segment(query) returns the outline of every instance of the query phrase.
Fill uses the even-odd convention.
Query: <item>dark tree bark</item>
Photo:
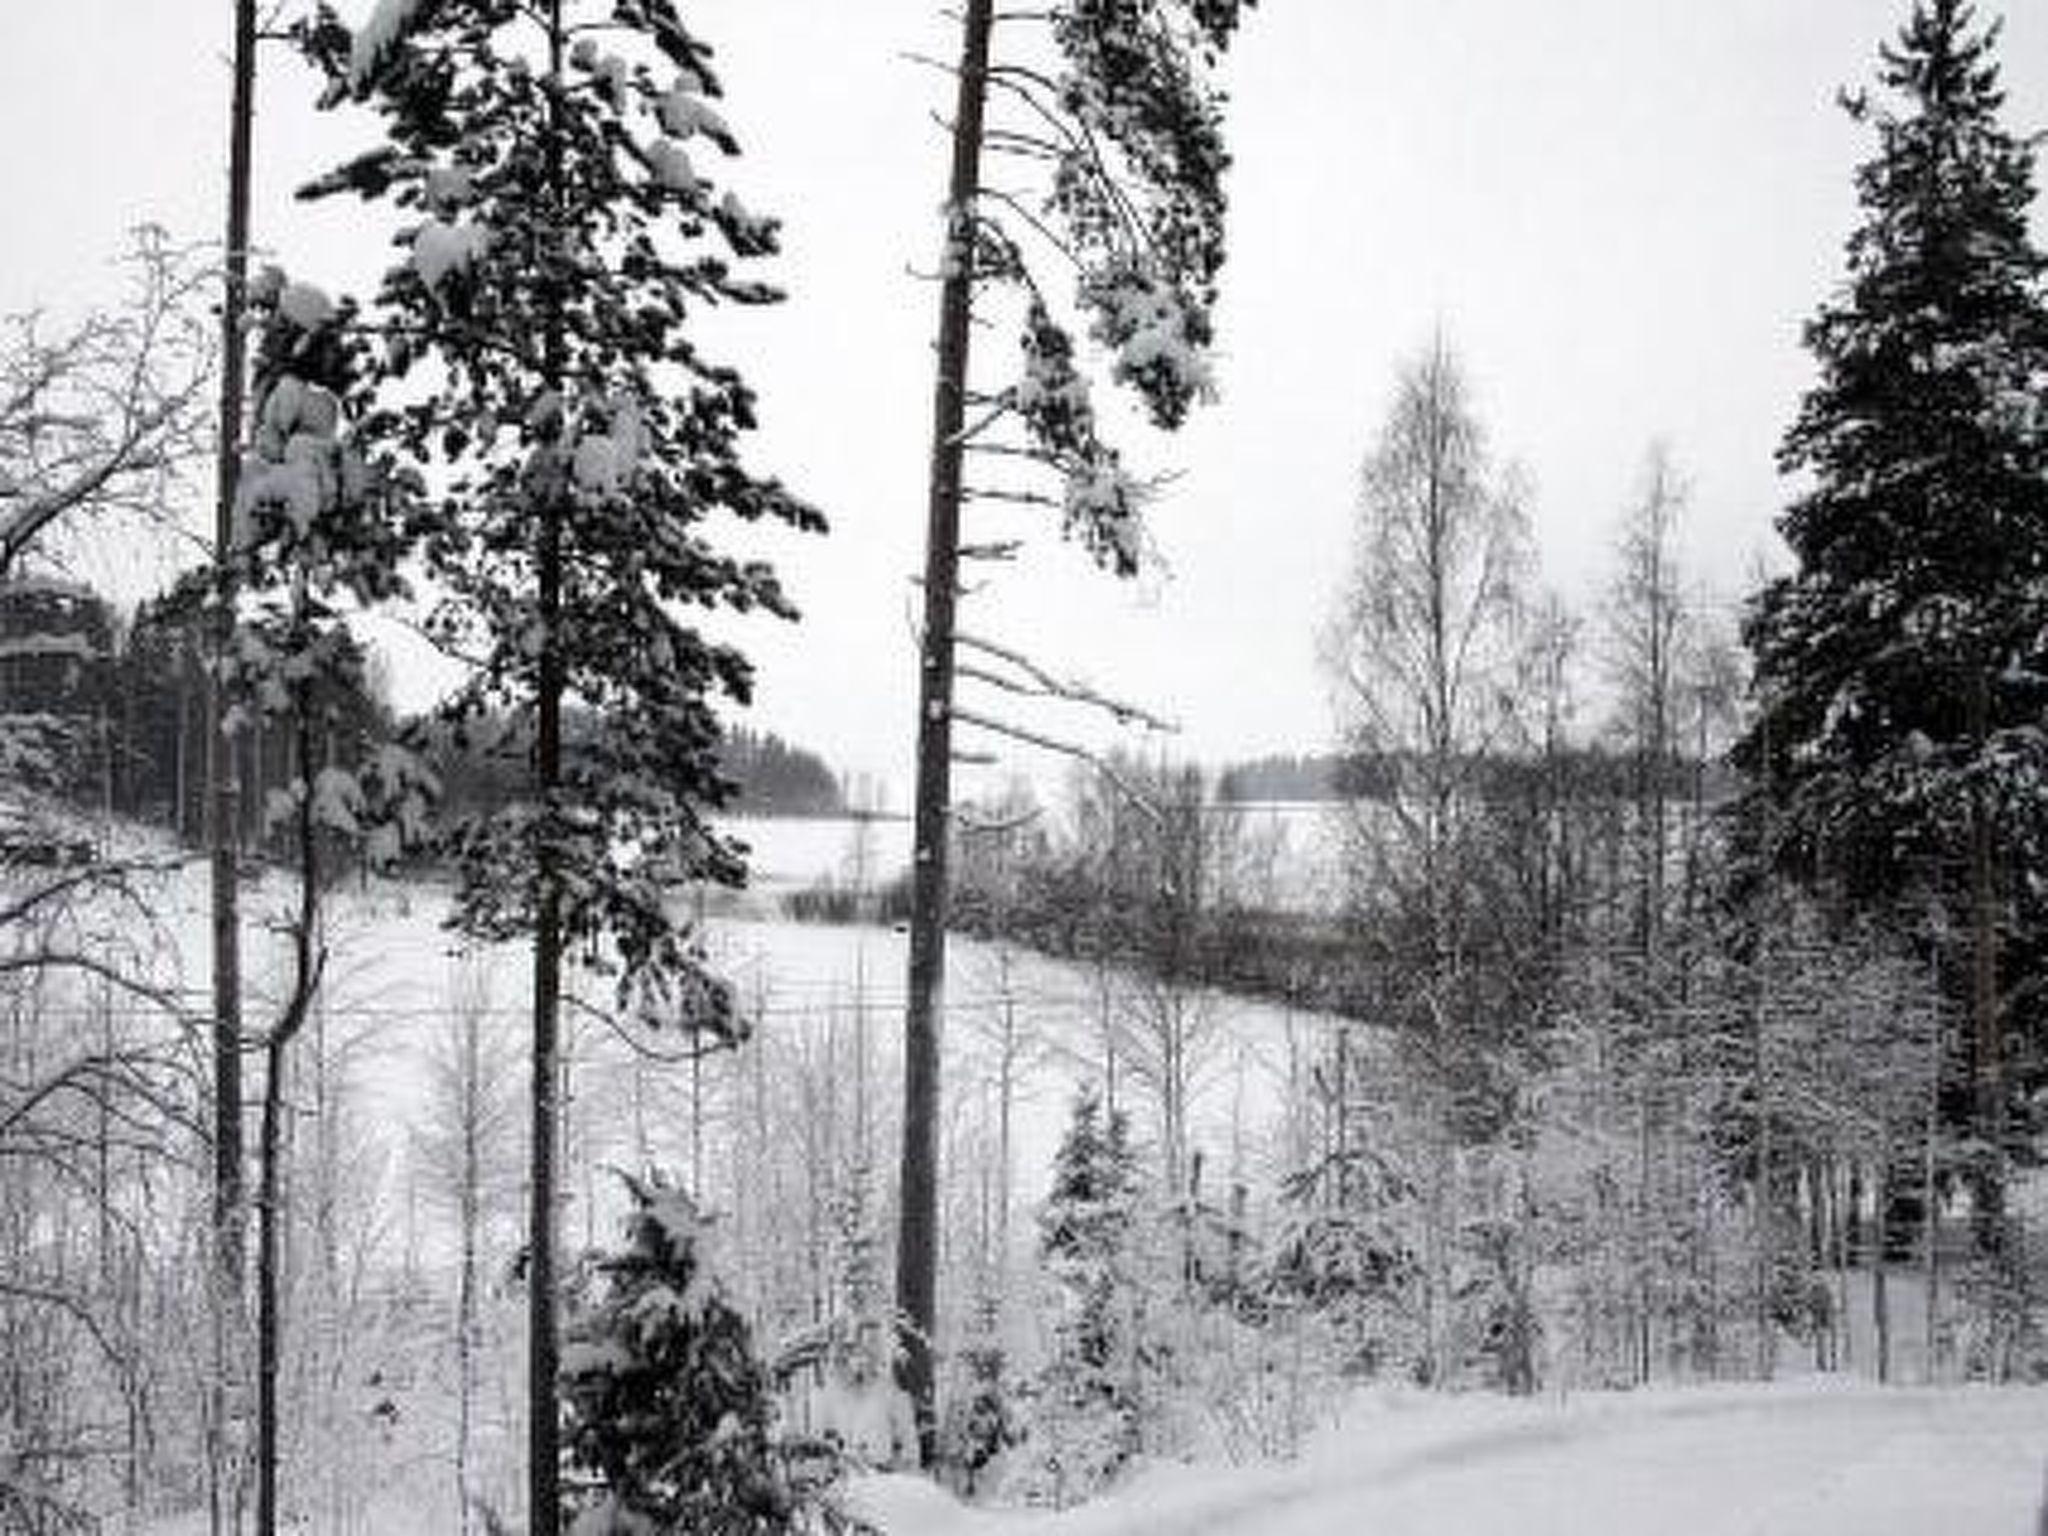
[[[325,954],[319,938],[319,840],[314,801],[310,688],[301,688],[295,731],[300,777],[305,787],[294,826],[299,881],[298,908],[292,923],[292,986],[285,1007],[266,1038],[264,1090],[259,1135],[258,1247],[257,1264],[258,1314],[257,1536],[277,1536],[278,1520],[279,1406],[278,1390],[283,1330],[279,1267],[282,1220],[283,1099],[288,1051],[308,1018],[324,972]]]
[[[561,1524],[560,1433],[556,1399],[559,1347],[555,1284],[557,1106],[559,1030],[563,971],[562,893],[552,834],[541,839],[533,949],[528,1316],[529,1344],[528,1413],[529,1533],[553,1536]],[[562,776],[562,703],[567,684],[561,638],[563,573],[562,547],[565,486],[558,466],[540,495],[536,533],[536,571],[541,642],[536,703],[537,730],[533,770],[535,798],[544,822],[558,815]],[[559,204],[565,196],[560,93],[550,93],[545,148],[548,195]],[[548,387],[560,391],[565,373],[563,321],[558,294],[547,317],[544,358]],[[549,0],[546,19],[551,78],[563,79],[566,50],[561,0]]]
[[[905,1046],[905,1097],[900,1179],[897,1303],[901,1331],[897,1378],[913,1404],[921,1465],[933,1463],[936,1435],[933,1352],[936,1305],[940,999],[943,988],[951,780],[954,637],[967,382],[971,348],[975,237],[971,211],[978,192],[994,0],[968,0],[964,22],[948,201],[949,234],[941,303],[930,476],[918,730],[918,761]]]
[[[214,1120],[214,1359],[209,1405],[214,1446],[211,1458],[209,1500],[212,1529],[220,1532],[225,1518],[220,1481],[229,1403],[227,1331],[242,1291],[244,1213],[239,930],[236,839],[238,808],[234,745],[226,732],[226,701],[218,679],[208,683],[206,697],[206,757],[211,895]],[[236,0],[224,291],[221,314],[222,355],[219,406],[215,550],[223,587],[212,638],[216,654],[223,653],[232,639],[233,609],[226,587],[226,558],[232,546],[244,414],[246,342],[243,324],[247,293],[256,31],[255,0]]]

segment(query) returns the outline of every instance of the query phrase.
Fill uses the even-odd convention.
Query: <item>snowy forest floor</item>
[[[868,1478],[855,1489],[860,1508],[889,1536],[1431,1536],[1513,1532],[1520,1536],[1917,1536],[2037,1536],[2048,1531],[2048,1388],[1890,1388],[1808,1379],[1774,1385],[1549,1396],[1526,1400],[1417,1394],[1365,1397],[1295,1463],[1271,1467],[1153,1467],[1102,1500],[1062,1513],[971,1511],[920,1480],[897,1476]]]

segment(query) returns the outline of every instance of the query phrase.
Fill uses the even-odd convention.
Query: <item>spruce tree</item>
[[[439,715],[461,737],[483,722],[525,773],[514,802],[451,828],[445,850],[458,873],[453,926],[480,940],[530,939],[534,958],[530,1241],[529,1523],[536,1533],[557,1530],[554,1249],[557,1039],[567,963],[610,977],[621,1018],[729,1038],[737,1029],[728,989],[712,977],[671,893],[687,881],[739,882],[741,851],[706,820],[729,788],[717,768],[717,699],[747,700],[752,674],[743,653],[698,625],[722,610],[794,613],[770,568],[721,553],[713,541],[719,518],[822,528],[817,512],[741,464],[738,437],[755,422],[755,399],[736,370],[702,355],[685,334],[685,319],[719,304],[756,305],[779,296],[734,266],[776,251],[776,224],[750,213],[724,181],[721,160],[737,153],[709,51],[669,0],[383,0],[353,35],[324,7],[301,31],[307,50],[328,71],[328,102],[364,101],[383,118],[385,141],[306,189],[309,197],[351,192],[396,209],[402,250],[367,317],[386,336],[376,407],[358,424],[359,439],[409,460],[439,495],[416,543],[438,601],[425,629],[470,670]],[[565,705],[595,722],[573,756],[564,752]]]
[[[1146,1366],[1136,1262],[1138,1254],[1139,1187],[1136,1158],[1123,1111],[1104,1112],[1092,1086],[1079,1094],[1055,1161],[1053,1184],[1040,1216],[1040,1259],[1058,1297],[1051,1351],[1038,1376],[1026,1444],[1020,1454],[1019,1491],[1032,1500],[1062,1506],[1086,1498],[1115,1476],[1137,1452],[1141,1443],[1142,1376]]]
[[[1807,481],[1778,524],[1797,564],[1756,598],[1745,632],[1756,659],[1757,715],[1737,753],[1753,780],[1751,832],[1777,866],[1871,909],[1922,886],[1944,898],[1969,942],[1968,964],[1951,968],[1968,992],[1973,1115],[1983,1156],[1975,1175],[1984,1236],[1996,1243],[1999,1171],[2011,1088],[2006,1069],[2013,1011],[2040,961],[2008,938],[2044,915],[2037,886],[2048,850],[2048,739],[2038,727],[2048,695],[2048,314],[2043,295],[2044,260],[2026,224],[2035,193],[2033,143],[2002,125],[1996,24],[1980,24],[1965,0],[1920,0],[1896,42],[1880,50],[1882,98],[1845,97],[1851,116],[1875,129],[1878,151],[1856,174],[1864,220],[1847,242],[1847,281],[1805,331],[1820,372],[1780,450],[1781,468]]]
[[[648,1531],[757,1536],[825,1528],[835,1517],[798,1485],[775,1429],[774,1399],[768,1373],[756,1357],[747,1323],[724,1295],[708,1253],[709,1222],[688,1197],[662,1184],[627,1180],[633,1203],[624,1247],[596,1264],[606,1294],[570,1330],[561,1371],[568,1412],[564,1448],[572,1482],[568,1502],[578,1512],[571,1529],[581,1536]]]

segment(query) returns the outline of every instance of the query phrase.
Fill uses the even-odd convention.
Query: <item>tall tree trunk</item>
[[[538,901],[533,956],[533,1009],[531,1075],[531,1156],[528,1295],[529,1307],[529,1527],[535,1536],[553,1536],[559,1526],[558,1438],[555,1402],[558,1344],[556,1324],[554,1266],[560,1010],[562,991],[561,893],[558,872],[544,842],[538,877]],[[539,516],[540,623],[545,637],[540,664],[535,786],[543,820],[554,816],[561,775],[561,708],[564,689],[563,660],[555,631],[562,620],[560,508],[550,503]]]
[[[1888,1137],[1874,1171],[1872,1238],[1871,1248],[1873,1315],[1875,1338],[1877,1380],[1887,1384],[1891,1379],[1892,1337],[1888,1278],[1890,1213],[1892,1186]]]
[[[472,1011],[462,1022],[462,1100],[457,1319],[458,1412],[455,1463],[459,1533],[468,1536],[471,1525],[470,1458],[474,1414],[476,1341],[476,1280],[481,1212],[482,1051],[480,1018]]]
[[[552,858],[542,854],[533,957],[533,1009],[531,1075],[531,1147],[528,1276],[529,1371],[528,1378],[529,1530],[536,1536],[554,1536],[560,1525],[558,1460],[559,1446],[555,1393],[558,1348],[554,1267],[556,1183],[558,1043],[562,982],[561,893]],[[560,779],[562,664],[558,647],[550,637],[542,656],[535,778],[543,816],[551,815]],[[558,509],[549,508],[541,514],[541,624],[549,634],[560,619],[560,533]]]
[[[213,1191],[212,1374],[208,1394],[210,1527],[218,1536],[229,1518],[222,1479],[230,1454],[228,1369],[234,1353],[228,1339],[240,1310],[244,1246],[240,971],[236,841],[238,809],[234,743],[227,733],[227,702],[218,675],[210,675],[206,693],[207,831],[210,857],[213,1032]],[[224,656],[233,634],[232,589],[225,572],[233,541],[245,398],[246,340],[243,323],[247,292],[256,35],[256,0],[236,0],[231,104],[214,539],[220,598],[211,637],[214,656]]]
[[[899,1330],[898,1381],[912,1403],[921,1465],[931,1466],[936,1448],[933,1353],[936,1307],[940,1001],[943,987],[952,744],[951,727],[960,509],[963,489],[964,437],[975,277],[975,207],[978,196],[994,0],[967,0],[953,131],[945,273],[942,285],[930,474],[918,733],[918,761],[905,1043],[904,1123],[901,1154],[897,1275]]]
[[[1013,1168],[1013,1118],[1020,1052],[1010,953],[1006,946],[1001,952],[1003,1044],[999,1081],[998,1166],[996,1185],[996,1298],[999,1309],[1007,1296],[1011,1259],[1011,1215]]]
[[[562,552],[566,465],[553,463],[539,485],[535,553],[540,636],[533,787],[543,829],[536,878],[536,911],[533,954],[530,1187],[528,1258],[528,1536],[555,1536],[561,1526],[559,1428],[556,1403],[559,1348],[555,1271],[559,1042],[563,971],[562,888],[553,848],[562,770],[562,706],[567,681],[560,628],[564,617]],[[564,177],[559,96],[551,93],[545,134],[545,172],[550,195],[560,205]],[[558,304],[546,318],[544,382],[559,394],[566,373],[564,323]],[[546,14],[549,81],[563,81],[566,49],[561,0],[548,0]]]

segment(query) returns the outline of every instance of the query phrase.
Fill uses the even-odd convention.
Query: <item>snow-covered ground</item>
[[[1800,1381],[1781,1385],[1588,1395],[1517,1402],[1482,1396],[1392,1396],[1363,1400],[1295,1464],[1262,1468],[1157,1468],[1095,1504],[1057,1514],[968,1510],[925,1482],[896,1476],[867,1479],[855,1491],[861,1508],[889,1536],[1495,1536],[2002,1536],[2045,1536],[2048,1523],[2048,1388],[1922,1389]]]

